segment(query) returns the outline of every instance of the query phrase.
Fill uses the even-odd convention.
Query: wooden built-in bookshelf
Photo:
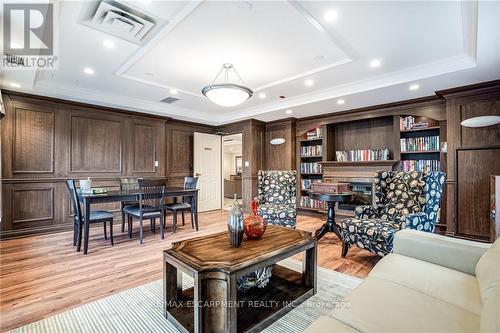
[[[305,134],[299,136],[296,143],[297,153],[298,183],[297,188],[298,194],[297,205],[299,209],[323,212],[323,207],[315,208],[303,205],[305,199],[300,199],[308,196],[307,190],[303,188],[303,182],[321,181],[325,180],[324,174],[317,172],[308,172],[301,167],[302,163],[321,163],[322,167],[337,168],[346,174],[354,173],[358,169],[364,171],[364,175],[370,177],[378,170],[402,170],[406,160],[413,160],[417,161],[430,160],[439,162],[438,168],[443,171],[446,167],[446,154],[441,151],[440,146],[446,135],[446,122],[417,116],[414,117],[415,122],[426,122],[426,128],[400,128],[401,118],[409,115],[405,114],[398,114],[362,119],[356,119],[343,122],[326,124],[321,126],[321,137],[307,138]],[[432,137],[438,137],[436,144],[431,149],[406,151],[401,151],[401,139]],[[310,147],[315,145],[322,146],[321,154],[304,154],[304,147]],[[337,160],[338,157],[345,159],[381,158],[376,160]],[[384,154],[375,155],[372,151],[381,151],[384,150]],[[347,152],[340,154],[336,152]],[[331,179],[327,176],[327,181]]]

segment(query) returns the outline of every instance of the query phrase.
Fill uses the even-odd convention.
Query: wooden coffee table
[[[269,225],[261,240],[251,240],[245,239],[239,248],[230,248],[226,231],[203,237],[194,238],[174,243],[171,249],[164,251],[164,315],[182,332],[258,332],[316,293],[316,241],[309,232]],[[256,270],[273,264],[271,280],[265,288],[254,288],[245,293],[238,292],[236,286],[237,278],[244,276]],[[305,253],[302,270],[302,274],[279,265],[275,263],[301,252]],[[182,290],[182,271],[194,278],[194,287],[186,290]]]

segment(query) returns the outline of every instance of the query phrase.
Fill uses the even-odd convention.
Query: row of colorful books
[[[404,117],[400,117],[400,130],[420,129],[429,127],[429,122],[424,120],[423,120],[419,122],[415,122],[415,118],[412,116],[408,116]]]
[[[401,145],[401,151],[435,151],[439,150],[439,136],[431,136],[427,137],[407,138],[400,139]]]
[[[321,156],[322,154],[322,145],[316,145],[312,146],[304,146],[300,148],[300,153],[302,157]]]
[[[402,167],[403,171],[407,172],[410,171],[440,171],[440,161],[438,160],[405,160],[403,161],[402,162]]]
[[[339,151],[336,152],[336,161],[365,161],[386,160],[390,160],[390,151],[387,147],[383,149],[365,149],[361,150]]]
[[[303,173],[309,173],[311,174],[318,173],[318,174],[322,172],[322,168],[321,164],[314,162],[304,162],[300,164],[300,172]]]
[[[322,138],[322,129],[323,128],[319,127],[315,129],[310,131],[306,132],[306,139],[318,139]]]
[[[299,206],[302,207],[307,208],[324,209],[324,203],[318,200],[312,199],[308,196],[302,196],[300,197]]]
[[[320,179],[301,179],[301,189],[304,190],[309,190],[311,187],[313,183],[320,183],[323,181]]]

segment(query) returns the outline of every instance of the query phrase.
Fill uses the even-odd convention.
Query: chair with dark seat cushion
[[[130,239],[132,236],[132,224],[133,218],[140,219],[140,244],[144,244],[143,235],[143,220],[148,218],[151,222],[151,228],[154,233],[155,231],[155,226],[156,218],[160,218],[160,229],[161,239],[164,239],[164,210],[163,206],[165,195],[165,187],[166,180],[162,179],[152,180],[138,179],[139,187],[139,205],[135,205],[125,206],[123,209],[128,216],[128,234]]]
[[[419,172],[385,171],[375,173],[375,206],[356,206],[354,218],[346,219],[341,222],[341,231],[343,244],[341,257],[345,257],[350,246],[355,245],[378,255],[384,256],[392,251],[395,233],[401,229],[408,228],[429,232],[433,232],[437,221],[445,176],[444,172]]]
[[[258,213],[270,224],[278,225],[286,227],[295,228],[296,224],[296,170],[284,171],[273,170],[267,171],[258,170],[258,198],[259,204]]]
[[[120,186],[120,190],[123,191],[128,191],[139,190],[139,185],[138,178],[120,178],[118,179]],[[122,201],[121,204],[121,231],[124,232],[125,230],[125,221],[126,213],[124,209],[127,206],[134,206],[134,205],[138,207],[139,203],[138,201]]]
[[[81,246],[82,231],[84,218],[82,212],[79,202],[77,198],[77,192],[74,180],[69,178],[66,182],[67,187],[70,193],[70,195],[73,213],[73,246],[77,246],[78,251]],[[110,212],[102,210],[96,210],[90,212],[90,221],[87,222],[91,224],[103,223],[104,233],[105,240],[107,240],[107,232],[106,228],[108,222],[109,223],[110,233],[110,237],[111,245],[114,246],[113,233],[113,214]],[[84,242],[84,254],[87,254],[88,242],[89,238],[87,232]]]
[[[185,211],[189,209],[190,211],[192,228],[195,228],[198,232],[198,221],[194,217],[194,213],[192,209],[191,210],[192,204],[192,196],[187,196],[182,198],[182,202],[179,203],[175,202],[170,204],[166,204],[164,207],[166,211],[172,211],[173,223],[173,232],[176,233],[177,216],[177,212],[180,211],[182,215],[182,225],[185,226]],[[198,179],[197,177],[184,177],[184,189],[196,189],[197,185]]]

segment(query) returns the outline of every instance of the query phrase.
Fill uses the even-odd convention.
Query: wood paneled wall
[[[215,127],[178,121],[172,119],[49,99],[10,93],[3,95],[7,114],[0,122],[1,132],[2,167],[1,172],[3,215],[1,230],[2,237],[37,232],[46,232],[64,229],[69,226],[70,207],[68,195],[64,180],[68,178],[80,179],[90,177],[95,180],[97,186],[117,187],[116,178],[126,176],[167,178],[170,185],[182,185],[184,176],[192,175],[192,144],[194,131],[214,133]],[[117,209],[117,205],[107,205],[107,209]]]
[[[447,126],[448,157],[447,172],[447,235],[484,241],[492,241],[491,222],[489,217],[490,175],[500,175],[500,125],[477,128],[467,128],[460,125],[463,120],[478,116],[495,115],[500,116],[500,80],[495,83],[472,87],[467,87],[439,92],[446,100]]]
[[[266,137],[265,141],[266,157],[266,169],[271,170],[292,170],[296,168],[295,161],[296,161],[295,146],[295,141],[296,119],[294,118],[287,119],[273,122],[266,124]],[[281,138],[285,139],[285,143],[278,145],[272,145],[270,141],[277,138]]]

